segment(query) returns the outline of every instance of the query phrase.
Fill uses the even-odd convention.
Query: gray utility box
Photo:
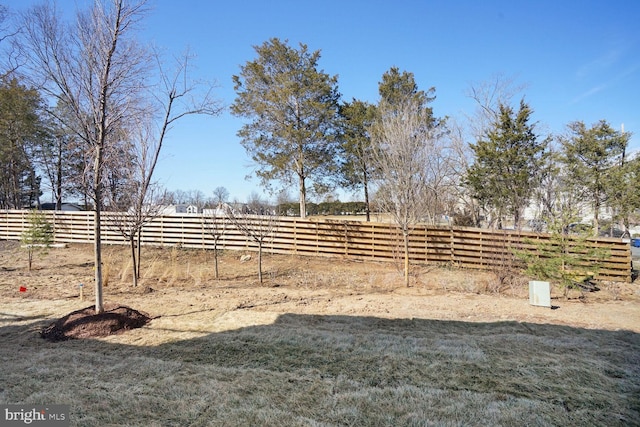
[[[530,304],[537,306],[551,307],[550,288],[550,283],[545,281],[530,281],[529,284]]]

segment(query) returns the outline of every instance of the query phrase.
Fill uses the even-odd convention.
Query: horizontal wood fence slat
[[[393,224],[383,223],[306,219],[287,217],[277,217],[273,225],[273,236],[265,240],[263,250],[270,253],[352,258],[366,260],[397,260],[403,257],[402,235]],[[512,252],[516,249],[536,251],[533,242],[550,241],[550,235],[519,231],[493,230],[459,227],[418,226],[411,234],[409,240],[410,257],[413,262],[453,264],[461,267],[486,270],[502,268],[519,264]],[[174,246],[191,248],[214,249],[214,238],[210,231],[212,218],[198,214],[173,214],[158,217],[144,226],[141,236],[143,245]],[[58,243],[93,243],[93,212],[44,211],[55,232],[54,241]],[[589,240],[590,245],[608,250],[609,256],[601,265],[597,279],[604,280],[631,282],[632,264],[630,244],[620,239],[602,238]],[[0,239],[19,240],[22,232],[28,228],[28,210],[0,210]],[[258,245],[231,224],[227,224],[218,242],[218,249],[237,250],[257,250]],[[107,244],[126,244],[125,240],[113,224],[122,214],[103,212],[102,243]],[[254,221],[260,223],[257,216]]]

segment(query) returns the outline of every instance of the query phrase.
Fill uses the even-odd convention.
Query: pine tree
[[[599,220],[602,208],[615,199],[615,194],[621,194],[626,181],[623,177],[625,171],[621,170],[621,164],[631,134],[615,131],[604,119],[589,128],[582,122],[574,122],[568,125],[571,136],[562,139],[563,161],[574,191],[579,194],[590,203],[594,218],[593,223],[594,232],[597,236],[600,227]]]
[[[11,209],[19,209],[37,204],[40,193],[40,178],[36,176],[34,160],[35,147],[45,138],[44,126],[41,118],[42,110],[41,99],[38,92],[23,85],[15,78],[0,82],[0,208]]]
[[[471,145],[476,159],[467,172],[465,183],[484,208],[493,211],[500,229],[506,215],[512,215],[517,229],[521,226],[522,212],[529,202],[537,183],[538,173],[545,161],[548,139],[542,139],[535,133],[535,123],[530,123],[532,109],[522,100],[517,114],[510,106],[500,104],[498,116],[492,127],[487,131],[484,138]]]
[[[371,128],[376,118],[376,108],[371,104],[354,99],[351,103],[344,103],[340,110],[343,122],[343,135],[340,150],[341,163],[340,168],[340,183],[347,188],[362,188],[364,197],[366,221],[370,221],[370,207],[369,192],[371,183],[379,174],[374,161],[374,146],[371,139]]]
[[[626,160],[612,170],[609,182],[611,183],[610,194],[608,204],[613,209],[614,219],[620,222],[627,232],[629,228],[632,214],[640,208],[640,193],[638,189],[640,186],[640,158],[637,157],[629,160]]]
[[[267,187],[273,180],[288,184],[297,180],[299,189],[300,217],[306,217],[307,182],[311,181],[316,186],[324,187],[329,177],[335,173],[336,166],[335,161],[338,138],[338,103],[340,95],[337,89],[337,76],[331,76],[317,69],[321,51],[309,52],[307,45],[301,44],[299,49],[292,48],[275,37],[255,48],[259,58],[242,66],[240,74],[233,76],[237,97],[231,108],[232,114],[250,119],[238,132],[243,146],[256,164],[256,174]]]
[[[21,234],[21,241],[28,254],[28,270],[31,271],[34,256],[37,252],[42,255],[46,254],[53,240],[53,227],[47,220],[45,214],[39,211],[34,210],[29,213],[28,220],[29,227]]]
[[[515,255],[526,264],[526,273],[539,280],[549,281],[560,286],[566,297],[569,290],[587,286],[598,273],[602,264],[610,255],[610,251],[605,248],[601,248],[589,241],[589,232],[586,230],[582,232],[568,233],[564,226],[568,222],[573,218],[571,211],[566,211],[548,220],[549,239],[533,240],[524,240],[536,250],[515,250]]]
[[[424,111],[424,116],[428,122],[428,125],[433,127],[436,121],[433,115],[433,109],[428,105],[435,100],[435,88],[431,87],[427,91],[419,90],[413,73],[405,71],[401,72],[397,67],[391,67],[388,71],[383,74],[382,79],[379,83],[379,88],[380,102],[385,104],[387,109],[402,108],[408,103],[414,104],[416,108]]]

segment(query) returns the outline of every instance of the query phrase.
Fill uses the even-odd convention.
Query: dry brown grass
[[[34,333],[43,323],[34,320],[6,321],[0,330],[3,339],[0,402],[43,403],[71,403],[73,425],[91,426],[118,425],[238,425],[342,425],[377,426],[422,425],[637,425],[639,415],[640,341],[636,333],[603,331],[510,322],[485,323],[336,316],[279,315],[273,324],[254,326],[156,345],[133,345],[109,340],[75,341],[52,344],[42,340]]]
[[[390,264],[275,256],[265,258],[265,286],[258,287],[255,260],[240,262],[238,253],[223,253],[220,266],[221,280],[213,279],[213,255],[202,251],[170,249],[144,250],[142,283],[136,290],[130,286],[128,256],[121,248],[105,248],[105,266],[110,274],[104,297],[145,311],[155,318],[147,327],[101,339],[50,343],[39,338],[38,331],[54,319],[89,303],[78,301],[77,282],[92,280],[91,253],[82,245],[49,254],[48,265],[40,262],[29,275],[18,251],[0,251],[0,345],[0,403],[69,403],[73,426],[127,425],[154,426],[290,426],[553,425],[640,425],[640,318],[635,285],[618,284],[586,299],[555,299],[557,311],[528,306],[525,289],[506,289],[497,294],[492,274],[419,266],[411,288],[402,287],[402,277]],[[27,293],[16,292],[18,283],[27,285]]]

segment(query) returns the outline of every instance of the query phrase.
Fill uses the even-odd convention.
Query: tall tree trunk
[[[96,148],[94,171],[94,193],[95,197],[94,224],[94,247],[95,263],[94,267],[95,271],[95,313],[104,313],[103,298],[103,284],[102,267],[101,244],[101,214],[102,202],[101,179],[101,175],[100,171],[102,163],[102,148],[99,144]]]
[[[136,240],[135,235],[132,235],[129,240],[130,240],[130,245],[132,260],[132,267],[133,271],[132,272],[133,286],[137,288],[138,282],[138,270],[137,266],[136,247]]]
[[[365,169],[363,176],[363,184],[364,190],[365,206],[366,222],[370,222],[370,205],[369,200],[368,181],[368,177]]]
[[[96,207],[94,213],[94,248],[95,262],[94,266],[95,272],[95,313],[104,313],[103,298],[101,250],[101,233],[100,228],[101,220],[100,203],[96,201]]]
[[[306,210],[306,188],[305,181],[304,177],[300,176],[299,181],[299,186],[300,208],[300,218],[306,218],[307,215]]]
[[[218,279],[219,278],[218,261],[218,247],[217,249],[218,243],[218,239],[216,238],[214,238],[214,246],[213,250],[214,254],[214,260],[215,274],[215,278]]]
[[[29,203],[29,207],[35,206],[36,209],[40,210],[39,190],[39,186],[36,181],[35,171],[31,168],[30,175]]]
[[[258,240],[258,268],[259,282],[261,286],[263,284],[262,267],[262,240]]]
[[[56,210],[61,210],[62,196],[62,147],[60,141],[58,143],[58,148],[56,170],[56,179],[55,188]]]
[[[12,160],[8,169],[10,170],[11,190],[11,196],[13,207],[13,209],[23,209],[23,207],[20,198],[20,192],[19,188],[20,188],[18,167],[15,161]]]
[[[136,247],[137,251],[136,264],[136,275],[137,279],[140,279],[141,265],[141,235],[142,229],[138,229],[136,233],[136,237],[137,243]],[[136,283],[137,285],[137,280]]]
[[[599,195],[597,195],[594,204],[594,211],[593,228],[593,232],[595,236],[599,236],[599,214],[601,205],[599,197]]]
[[[410,287],[409,278],[409,234],[408,232],[403,230],[404,246],[404,278],[406,287]]]

